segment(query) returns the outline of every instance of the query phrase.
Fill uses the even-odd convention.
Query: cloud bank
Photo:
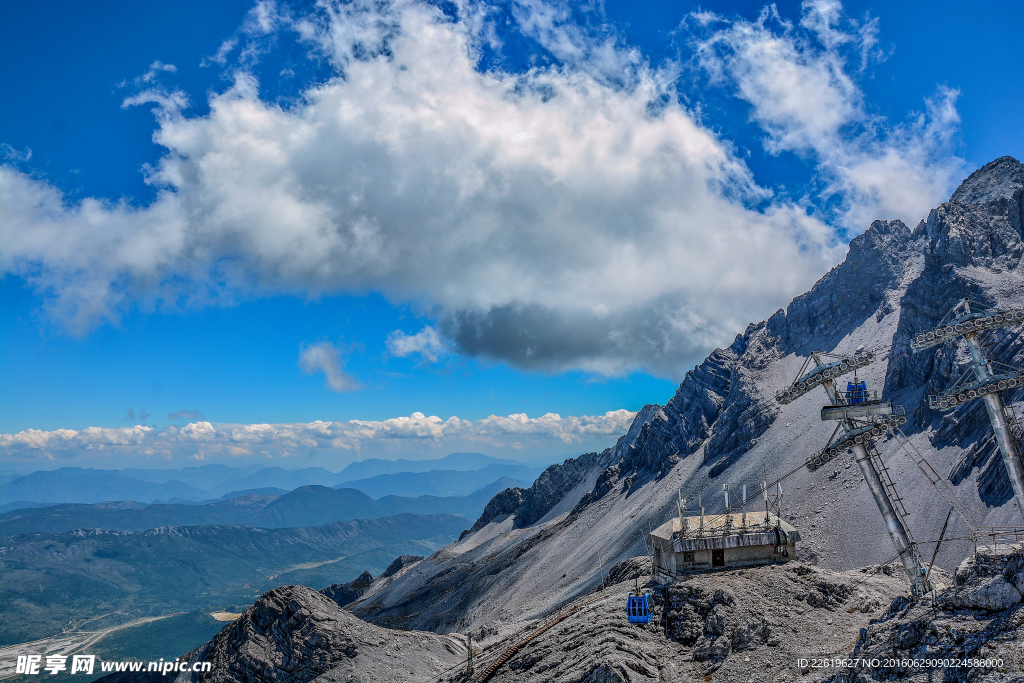
[[[677,67],[655,67],[606,32],[577,28],[565,6],[534,1],[514,3],[515,29],[557,60],[519,73],[479,65],[483,50],[501,50],[492,7],[462,2],[449,14],[421,1],[322,3],[305,14],[260,2],[240,31],[207,62],[223,64],[238,50],[230,88],[211,95],[209,115],[189,117],[184,93],[153,87],[127,99],[125,104],[154,103],[158,128],[153,137],[167,152],[145,177],[159,192],[148,206],[90,198],[71,204],[54,186],[6,166],[0,167],[0,270],[27,280],[45,299],[47,314],[78,335],[138,307],[227,305],[242,298],[281,293],[309,296],[376,291],[437,321],[430,336],[389,339],[389,352],[434,360],[446,348],[546,372],[577,368],[613,375],[637,369],[677,378],[709,349],[803,291],[843,255],[835,230],[861,231],[872,218],[901,217],[911,223],[947,196],[959,162],[944,150],[956,128],[955,92],[940,93],[921,117],[892,130],[870,117],[843,50],[867,54],[873,30],[842,25],[838,3],[806,2],[803,25],[786,24],[769,9],[756,23],[700,15],[699,66],[748,103],[771,151],[807,155],[825,181],[823,196],[843,207],[838,214],[813,208],[821,197],[780,198],[758,183],[732,145],[682,103],[676,91]],[[310,87],[289,107],[264,100],[250,68],[270,35],[297,35],[313,56],[332,63],[334,76]],[[308,347],[302,367],[323,371],[332,389],[352,388],[329,348]]]
[[[109,456],[198,460],[255,457],[291,457],[315,455],[319,453],[341,453],[353,457],[363,453],[450,452],[469,447],[517,453],[563,452],[571,447],[584,448],[606,445],[615,437],[627,432],[635,413],[618,409],[599,416],[561,416],[551,413],[535,418],[517,414],[474,421],[451,417],[446,420],[421,413],[379,421],[354,420],[346,422],[317,421],[306,424],[281,424],[217,425],[204,421],[158,429],[142,425],[120,428],[90,427],[79,431],[67,429],[48,431],[31,429],[12,434],[0,434],[0,451],[8,461],[76,459]]]

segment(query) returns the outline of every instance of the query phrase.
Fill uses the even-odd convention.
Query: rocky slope
[[[749,681],[792,680],[802,675],[799,659],[844,651],[873,617],[883,614],[893,599],[907,589],[897,566],[878,566],[836,574],[801,562],[700,576],[666,587],[656,588],[652,622],[646,625],[631,624],[623,618],[623,606],[633,581],[610,584],[603,593],[608,597],[575,614],[521,648],[490,680],[508,683],[525,680],[541,683],[564,681],[619,683],[626,681]],[[484,656],[480,669],[490,660]]]
[[[972,666],[948,667],[943,670],[944,681],[1024,681],[1024,606],[1021,595],[1024,590],[1024,545],[990,548],[980,546],[977,556],[969,556],[957,569],[953,585],[935,595],[933,600],[924,600],[913,604],[901,599],[894,602],[884,616],[870,625],[854,647],[858,657],[882,660],[883,665],[870,670],[861,666],[851,671],[848,680],[867,680],[871,677],[899,679],[928,677],[928,667],[920,665],[921,660],[933,659],[948,660],[964,659],[979,660]]]
[[[954,342],[913,355],[906,344],[913,334],[934,327],[963,296],[994,306],[1024,306],[1022,211],[1024,166],[1006,156],[973,173],[949,199],[912,230],[899,221],[877,221],[851,242],[847,258],[803,295],[762,323],[752,324],[727,348],[716,350],[687,376],[665,406],[647,406],[613,448],[574,459],[548,469],[530,489],[509,489],[491,500],[480,519],[460,541],[427,558],[412,571],[353,605],[356,613],[376,623],[441,631],[464,630],[529,619],[598,585],[611,565],[642,550],[643,530],[673,515],[677,488],[692,501],[700,491],[710,512],[723,507],[722,484],[753,484],[795,468],[826,442],[834,426],[819,421],[825,392],[817,390],[783,407],[770,400],[774,392],[789,383],[810,351],[852,353],[859,347],[883,348],[882,360],[859,373],[870,386],[909,411],[908,435],[938,471],[946,473],[982,523],[999,526],[1021,523],[982,406],[969,404],[946,416],[927,410],[927,396],[951,385],[969,366],[965,347]],[[815,473],[800,470],[785,483],[784,510],[803,535],[802,557],[837,570],[891,560],[894,554],[872,499],[850,459],[839,458],[833,468]],[[948,508],[895,443],[880,445],[907,506],[912,534],[924,543],[935,540]],[[986,336],[992,358],[1024,366],[1020,329],[1007,329]],[[963,540],[943,544],[938,564],[957,562],[968,550]],[[954,516],[949,538],[965,536],[965,524]]]
[[[210,662],[211,670],[205,673],[183,673],[174,678],[157,674],[114,674],[101,679],[109,683],[145,683],[163,681],[215,683],[241,681],[256,683],[287,681],[291,683],[351,681],[430,681],[465,658],[466,646],[462,638],[418,632],[401,632],[375,627],[359,620],[323,594],[302,586],[283,586],[268,592],[234,622],[219,633],[210,642],[179,658],[189,662]]]

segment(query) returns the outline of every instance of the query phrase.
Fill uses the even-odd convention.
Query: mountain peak
[[[957,189],[950,198],[950,202],[978,205],[1012,202],[1016,203],[1019,211],[1022,192],[1024,188],[1024,165],[1013,157],[1003,156],[987,164],[970,175]]]

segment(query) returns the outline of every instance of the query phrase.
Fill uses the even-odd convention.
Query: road
[[[92,646],[110,633],[179,615],[185,613],[181,612],[174,614],[136,619],[107,629],[92,631],[77,631],[65,632],[42,639],[0,647],[0,681],[14,676],[17,658],[20,655],[38,654],[42,655],[55,654],[69,656],[75,653],[80,653]]]

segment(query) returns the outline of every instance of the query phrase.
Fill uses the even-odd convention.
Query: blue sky
[[[688,368],[808,287],[843,256],[846,242],[876,217],[916,223],[971,170],[1000,155],[1024,156],[1024,90],[1016,87],[1022,5],[1014,2],[944,3],[782,2],[558,4],[531,0],[507,4],[115,3],[3,3],[0,86],[2,330],[0,445],[7,463],[177,466],[198,460],[340,466],[357,456],[420,457],[466,449],[519,458],[570,454],[610,444],[644,403],[665,403]]]

